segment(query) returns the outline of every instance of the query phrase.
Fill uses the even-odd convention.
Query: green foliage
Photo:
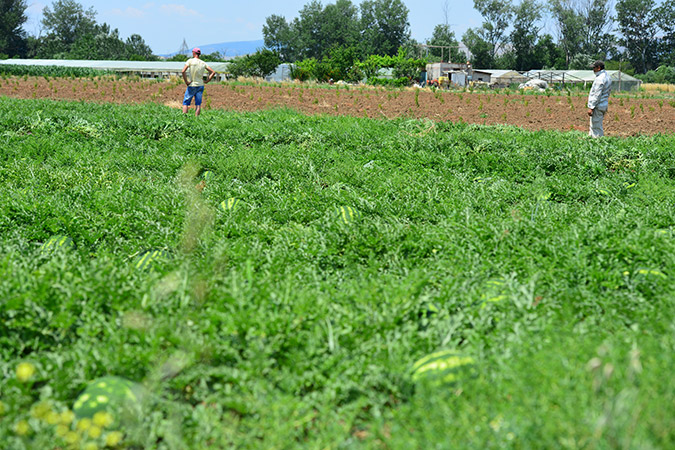
[[[675,192],[671,134],[592,140],[577,132],[561,133],[403,119],[391,121],[322,116],[308,117],[286,109],[242,114],[213,110],[197,119],[158,105],[117,105],[0,99],[1,168],[0,199],[0,440],[7,449],[114,447],[119,448],[561,448],[672,448],[674,444],[675,382],[671,374],[675,361],[675,235],[672,225]],[[116,431],[106,415],[74,420],[72,407],[94,379],[112,375],[144,386],[138,419]],[[448,360],[437,369],[471,369],[438,388],[415,375],[415,362],[444,349],[472,359]],[[151,270],[136,270],[135,257],[148,248],[169,249],[173,257]],[[54,236],[69,236],[76,246],[45,254],[40,248]],[[335,213],[343,206],[359,212],[345,223]]]
[[[571,60],[569,64],[569,70],[589,70],[589,68],[595,60],[592,56],[581,53],[577,53]]]
[[[654,70],[649,70],[646,74],[642,75],[636,75],[636,77],[647,83],[666,83],[675,84],[675,67],[667,66],[661,66]]]
[[[45,8],[41,22],[46,34],[40,37],[30,39],[28,43],[30,57],[49,59],[119,60],[157,60],[150,48],[139,34],[133,34],[124,41],[120,36],[118,30],[105,23],[99,25],[96,21],[96,11],[91,7],[85,10],[81,4],[74,0],[55,0],[52,5]]]
[[[309,58],[296,63],[292,66],[291,71],[291,76],[295,79],[301,81],[307,81],[311,79],[316,79],[316,68],[318,63],[316,58]]]
[[[472,63],[475,67],[489,68],[494,67],[499,52],[503,49],[508,40],[507,28],[511,22],[514,10],[511,0],[474,0],[474,7],[483,17],[484,21],[480,28],[468,29],[463,36],[463,40],[469,49],[473,56]]]
[[[431,39],[427,40],[427,44],[437,46],[450,46],[450,49],[433,48],[429,49],[430,55],[438,58],[442,57],[442,61],[463,62],[467,60],[466,55],[455,47],[459,45],[453,31],[451,31],[450,26],[445,24],[439,24],[434,28]]]
[[[91,77],[112,75],[115,73],[111,71],[79,67],[57,66],[36,66],[24,65],[2,64],[0,67],[0,74],[17,76],[60,77]]]
[[[410,81],[407,77],[395,78],[387,78],[373,77],[368,79],[368,84],[376,86],[395,87],[404,87],[409,85]]]
[[[359,43],[363,55],[381,55],[394,56],[402,45],[410,39],[410,25],[408,19],[409,10],[401,0],[363,0],[360,6],[360,39]]]
[[[510,69],[521,71],[525,71],[545,66],[537,60],[536,47],[540,34],[541,29],[539,22],[543,15],[541,9],[541,5],[534,0],[524,0],[514,7],[513,28],[510,35],[510,40],[513,47],[514,59],[513,64]]]
[[[658,31],[655,5],[655,0],[619,0],[616,5],[618,27],[622,36],[619,43],[625,47],[628,58],[639,73],[645,73],[649,70],[655,68],[658,48],[656,36]]]
[[[16,56],[25,57],[27,49],[27,39],[26,32],[23,27],[27,19],[26,11],[27,7],[25,0],[3,0],[0,4],[0,55],[5,55],[4,59]]]
[[[235,58],[229,61],[228,70],[233,76],[237,77],[241,76],[254,77],[264,77],[272,73],[281,62],[281,60],[275,52],[265,49],[259,49],[256,53]]]
[[[300,10],[297,17],[289,22],[282,16],[274,14],[267,18],[262,30],[266,47],[277,52],[284,61],[291,62],[313,58],[320,61],[329,56],[335,48],[344,48],[357,47],[360,59],[372,54],[394,55],[399,47],[405,44],[410,38],[408,16],[408,9],[401,0],[365,0],[357,7],[349,0],[341,0],[323,5],[319,0],[312,0]]]
[[[412,80],[419,79],[421,70],[425,68],[427,61],[426,59],[419,59],[409,58],[401,48],[398,52],[395,56],[386,56],[372,55],[362,62],[356,64],[360,71],[365,74],[368,79],[376,78],[379,70],[385,68],[392,68],[394,79],[407,78],[407,84]]]
[[[462,35],[462,40],[471,53],[471,63],[474,68],[479,69],[486,69],[494,67],[495,63],[493,48],[490,43],[475,30],[470,28]]]
[[[331,79],[335,81],[342,80],[350,82],[357,82],[365,79],[370,80],[378,77],[378,71],[389,68],[393,69],[393,76],[398,80],[389,81],[377,80],[372,84],[385,85],[410,85],[410,80],[419,79],[420,71],[426,66],[427,60],[410,58],[406,54],[402,47],[395,56],[386,56],[372,55],[362,61],[357,60],[358,51],[356,47],[334,48],[331,52],[330,57],[325,57],[321,60],[312,58],[301,61],[292,69],[292,75],[294,79],[304,80],[311,79],[325,82]]]
[[[176,62],[183,62],[187,61],[190,57],[186,55],[182,54],[176,54],[167,59],[167,61]]]
[[[202,54],[200,55],[200,59],[207,62],[220,62],[225,61],[224,57],[221,53],[217,51],[209,54]]]

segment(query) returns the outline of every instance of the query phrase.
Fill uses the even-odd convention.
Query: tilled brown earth
[[[257,85],[207,84],[203,106],[205,110],[220,109],[239,111],[252,111],[272,108],[287,107],[309,114],[347,115],[375,118],[426,118],[436,121],[461,121],[480,124],[508,124],[531,130],[572,130],[587,131],[586,96],[548,95],[521,95],[520,93],[433,91],[426,89],[389,90],[380,88],[346,86],[318,87],[292,83],[281,85],[263,84]],[[37,98],[125,103],[153,102],[180,108],[185,86],[176,82],[162,82],[119,79],[49,79],[34,77],[11,77],[0,81],[0,95],[23,99]],[[635,95],[613,95],[605,123],[605,134],[612,136],[648,135],[675,132],[675,99],[641,98]]]

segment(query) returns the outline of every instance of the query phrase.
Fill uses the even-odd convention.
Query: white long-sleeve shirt
[[[612,80],[605,70],[601,70],[595,74],[596,77],[592,85],[589,95],[587,105],[589,109],[597,109],[606,111],[608,108],[608,100],[611,92]]]

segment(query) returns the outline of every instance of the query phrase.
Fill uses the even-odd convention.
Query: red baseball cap
[[[195,53],[200,54],[201,52],[200,48],[196,47],[194,48],[193,48],[192,52]]]

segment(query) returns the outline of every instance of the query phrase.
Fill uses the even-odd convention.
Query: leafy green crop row
[[[198,118],[156,105],[122,106],[4,99],[0,100],[0,190],[0,262],[0,439],[3,448],[44,448],[93,445],[123,448],[292,448],[381,447],[406,448],[665,448],[674,446],[675,386],[670,373],[675,362],[674,289],[675,261],[673,136],[591,140],[580,133],[528,132],[514,128],[408,120],[382,121],[343,117],[305,116],[286,110],[241,114],[211,110]],[[88,382],[110,374],[143,384],[148,393],[139,420],[115,433],[69,424],[69,411]],[[476,376],[441,388],[414,384],[409,373],[414,361],[438,349],[453,349],[476,360]],[[145,270],[137,269],[136,258],[148,249],[162,249],[170,255]],[[53,236],[69,236],[75,247],[45,250],[41,246]]]
[[[0,75],[5,76],[26,76],[49,77],[73,77],[78,78],[104,76],[107,75],[114,75],[113,71],[104,70],[80,67],[54,66],[36,66],[26,65],[4,64],[0,64]]]

